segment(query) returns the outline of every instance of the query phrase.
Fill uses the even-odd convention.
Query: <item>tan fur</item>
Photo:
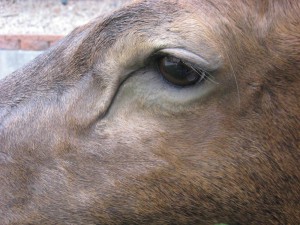
[[[289,0],[226,1],[222,0],[154,1],[136,1],[104,19],[98,18],[86,25],[75,30],[57,45],[28,65],[0,82],[0,224],[218,224],[300,224],[300,151],[299,147],[300,115],[299,89],[300,83],[300,5],[298,1]],[[183,88],[176,87],[163,80],[157,68],[155,52],[174,48],[193,53],[207,60],[213,82],[207,80],[204,84]]]

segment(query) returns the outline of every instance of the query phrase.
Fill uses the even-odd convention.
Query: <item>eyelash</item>
[[[207,71],[204,70],[197,65],[183,60],[168,54],[157,54],[152,56],[152,65],[155,66],[156,70],[161,76],[165,82],[174,86],[181,87],[188,87],[196,85],[207,81],[212,81],[210,82],[217,83],[212,78],[211,74]],[[173,82],[166,78],[166,77],[162,71],[160,63],[165,58],[174,59],[179,61],[173,63],[175,63],[180,64],[192,71],[190,74],[192,74],[192,72],[197,74],[198,76],[197,80],[194,82],[187,83],[183,84],[179,84],[175,82]]]

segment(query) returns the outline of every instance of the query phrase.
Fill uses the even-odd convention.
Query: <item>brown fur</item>
[[[86,25],[75,30],[56,46],[22,69],[0,81],[0,224],[214,224],[218,223],[237,224],[300,224],[300,151],[299,147],[300,115],[299,89],[300,83],[300,6],[299,1],[289,0],[226,1],[222,0],[154,1],[137,1],[104,19],[99,18]],[[156,68],[153,53],[165,48],[178,48],[187,50],[206,58],[215,69],[211,73],[216,83],[208,90],[209,82],[194,87],[180,88],[172,86],[163,80]]]

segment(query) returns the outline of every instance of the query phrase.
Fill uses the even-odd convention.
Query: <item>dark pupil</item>
[[[159,65],[159,67],[162,74],[165,79],[170,82],[176,85],[183,86],[191,85],[196,83],[199,79],[199,74],[191,68],[184,64],[180,59],[172,57],[164,57],[160,60]]]

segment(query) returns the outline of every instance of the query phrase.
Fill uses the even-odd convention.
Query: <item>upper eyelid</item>
[[[156,60],[154,59],[160,58],[164,56],[168,56],[177,58],[181,60],[187,64],[187,65],[191,65],[195,68],[200,69],[204,71],[210,72],[210,73],[216,70],[221,66],[221,62],[219,58],[219,57],[212,58],[206,59],[206,58],[191,51],[187,50],[183,48],[162,48],[164,49],[159,49],[152,53],[148,58],[151,61]]]
[[[194,64],[203,67],[203,69],[208,70],[210,70],[210,63],[204,58],[190,51],[184,49],[178,48],[171,48],[167,49],[163,49],[159,51],[162,53],[164,53],[173,56],[173,57],[181,59],[181,60],[191,64]]]
[[[182,61],[184,64],[192,69],[196,69],[198,71],[202,71],[206,72],[206,70],[200,66],[192,62],[190,62],[184,59],[180,58],[178,58],[178,57],[171,54],[166,53],[157,51],[158,52],[153,53],[149,58],[149,61],[152,62],[156,63],[163,57],[173,57],[178,59]]]

